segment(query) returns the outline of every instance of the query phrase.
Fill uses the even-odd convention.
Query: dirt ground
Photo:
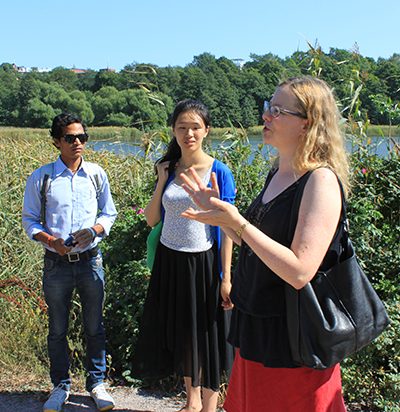
[[[118,387],[113,387],[109,389],[117,405],[112,411],[125,412],[175,412],[180,410],[185,404],[185,400],[183,396],[169,397],[158,392],[136,388]],[[0,412],[42,412],[42,407],[48,396],[48,392],[42,391],[5,392],[0,390]],[[94,403],[88,393],[73,392],[64,407],[63,412],[96,412],[97,410]],[[360,405],[347,405],[348,412],[372,412],[369,408],[364,408]],[[225,412],[222,408],[218,412]]]
[[[168,398],[159,393],[136,388],[115,387],[109,389],[116,403],[114,411],[123,412],[171,412],[179,410],[184,404],[184,398]],[[48,393],[43,391],[12,392],[0,392],[0,412],[42,412],[42,408],[43,404],[47,398]],[[88,393],[76,393],[72,392],[67,402],[64,407],[64,412],[88,412],[97,411],[94,403]]]

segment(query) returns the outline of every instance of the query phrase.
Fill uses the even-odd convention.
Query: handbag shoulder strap
[[[347,216],[347,210],[344,189],[340,180],[337,176],[337,178],[341,193],[342,208],[340,218],[337,229],[331,243],[337,241],[337,236],[341,236],[340,241],[341,247],[341,251],[339,254],[339,259],[342,260],[354,253],[354,250],[349,237],[349,228]],[[289,243],[291,243],[293,239],[297,223],[300,206],[305,186],[313,171],[309,171],[299,179],[293,203],[290,217],[289,228],[287,238]]]
[[[297,223],[300,206],[305,186],[308,180],[311,175],[312,171],[308,171],[306,174],[299,178],[296,182],[297,186],[293,202],[290,216],[289,227],[287,238],[290,245],[292,241],[294,236]]]
[[[342,247],[342,252],[339,258],[340,261],[342,261],[355,253],[352,243],[349,236],[349,222],[347,216],[347,206],[344,189],[342,184],[339,178],[337,178],[341,193],[342,207],[340,219],[338,227],[341,227],[342,231],[342,236],[340,240]]]

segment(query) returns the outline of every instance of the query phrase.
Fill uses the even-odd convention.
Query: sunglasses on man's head
[[[88,141],[89,136],[85,133],[81,134],[67,134],[63,136],[64,139],[67,143],[72,144],[74,143],[77,138],[78,138],[81,143],[84,143]]]

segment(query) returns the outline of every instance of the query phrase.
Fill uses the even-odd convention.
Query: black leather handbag
[[[343,189],[342,189],[342,215],[339,225],[343,225],[341,240],[343,250],[337,263],[327,271],[319,271],[314,277],[304,288],[297,290],[287,283],[285,289],[288,333],[291,352],[294,362],[299,365],[317,369],[329,368],[364,347],[381,334],[390,322],[384,306],[359,264],[351,242],[349,238]],[[302,191],[299,199],[295,202],[298,212]]]

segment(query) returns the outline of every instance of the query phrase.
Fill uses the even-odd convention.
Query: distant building
[[[33,68],[32,66],[31,71],[36,71],[42,73],[49,72],[53,69],[47,68]]]
[[[52,70],[48,68],[29,67],[19,66],[13,64],[13,68],[18,72],[20,73],[37,72],[42,73],[49,72]]]
[[[91,70],[88,70],[86,69],[72,68],[71,71],[77,74],[84,74]],[[115,72],[115,69],[111,68],[102,68],[104,69],[100,69],[99,72]]]
[[[25,73],[30,71],[31,70],[23,66],[16,66],[14,63],[13,65],[14,69],[18,72],[21,73]]]
[[[72,68],[69,70],[77,74],[83,74],[87,72],[87,70],[86,69]]]
[[[49,72],[53,69],[46,68],[30,67],[21,66],[18,66],[14,63],[13,62],[12,66],[14,70],[20,73],[24,73],[35,72],[44,73]],[[74,68],[66,69],[71,71],[76,74],[84,74],[92,70],[88,69],[84,69],[78,68],[72,67]],[[116,72],[115,68],[111,68],[107,67],[108,68],[103,68],[98,71],[100,72]]]

